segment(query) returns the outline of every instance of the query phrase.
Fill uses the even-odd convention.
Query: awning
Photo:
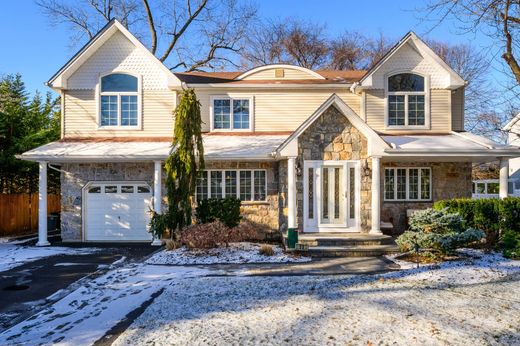
[[[171,143],[167,141],[138,141],[94,140],[68,141],[58,141],[47,144],[18,155],[19,159],[31,161],[66,162],[100,162],[123,161],[129,162],[136,161],[146,161],[163,160],[169,155],[171,148]],[[205,160],[274,160],[272,154],[276,149],[287,137],[286,135],[203,135],[205,155]]]

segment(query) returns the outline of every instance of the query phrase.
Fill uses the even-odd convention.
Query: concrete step
[[[398,246],[394,244],[386,244],[384,245],[371,245],[349,246],[311,246],[305,251],[298,251],[301,255],[315,257],[371,257],[384,255],[399,252]]]
[[[298,241],[299,243],[308,245],[309,247],[320,246],[358,246],[381,245],[389,245],[394,244],[393,240],[391,236],[383,235],[376,236],[360,234],[353,235],[335,234],[306,234],[299,236]]]

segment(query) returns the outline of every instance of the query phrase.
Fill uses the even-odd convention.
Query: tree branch
[[[147,16],[148,24],[151,37],[151,50],[152,54],[155,54],[157,47],[157,34],[151,10],[147,0],[142,0],[144,5]]]
[[[504,13],[500,14],[502,18],[503,22],[503,30],[506,40],[506,50],[502,57],[510,67],[518,83],[520,84],[520,66],[515,58],[513,54],[512,41],[512,36],[509,29],[509,22],[510,18],[509,16],[510,0],[506,0],[505,3]]]

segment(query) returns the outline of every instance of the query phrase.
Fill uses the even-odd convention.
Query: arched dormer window
[[[399,73],[388,77],[387,86],[388,109],[387,116],[387,127],[425,127],[427,123],[427,98],[425,77],[411,73]]]
[[[123,73],[113,73],[101,77],[100,94],[100,127],[138,127],[139,123],[139,82],[137,77]]]

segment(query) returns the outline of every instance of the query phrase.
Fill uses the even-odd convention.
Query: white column
[[[153,205],[155,213],[162,214],[162,185],[161,181],[162,177],[162,168],[161,161],[154,161],[154,188]],[[161,246],[162,242],[161,239],[155,239],[155,234],[152,243],[153,246]]]
[[[500,165],[499,186],[499,197],[503,199],[504,198],[508,197],[508,188],[509,160],[505,158],[501,158],[500,161]]]
[[[288,160],[288,228],[297,228],[296,217],[296,176],[295,163],[296,157],[289,157]]]
[[[381,194],[380,179],[380,157],[372,157],[372,195],[371,212],[372,218],[371,222],[372,226],[371,227],[370,234],[382,234],[380,227],[380,208],[381,204],[380,198]]]
[[[47,238],[47,162],[39,162],[39,190],[38,229],[38,241],[35,246],[49,246],[50,244]]]

